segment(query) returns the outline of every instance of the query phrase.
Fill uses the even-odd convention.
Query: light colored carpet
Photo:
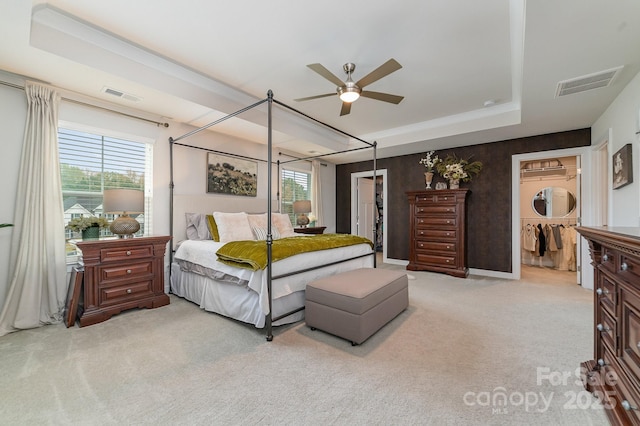
[[[64,424],[85,425],[125,424],[318,425],[597,425],[608,424],[602,408],[583,389],[575,373],[581,362],[592,358],[592,294],[564,280],[536,279],[536,274],[523,274],[525,279],[517,281],[472,277],[461,279],[425,272],[410,272],[410,308],[359,347],[319,331],[312,331],[303,323],[276,328],[274,342],[266,342],[262,330],[202,311],[195,305],[172,295],[169,307],[126,311],[103,323],[83,328],[60,325],[18,332],[0,338],[0,423],[10,425]],[[403,269],[399,266],[379,265],[386,268]]]

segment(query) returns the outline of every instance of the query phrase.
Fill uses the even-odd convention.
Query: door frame
[[[577,192],[580,209],[577,223],[580,224],[581,219],[585,214],[586,205],[584,195],[588,193],[591,174],[591,164],[590,155],[592,147],[588,146],[586,147],[574,148],[518,154],[512,155],[512,268],[511,279],[520,280],[521,276],[520,252],[521,248],[520,221],[521,214],[520,209],[520,165],[522,161],[541,160],[553,157],[566,157],[573,156],[580,157],[580,172],[581,176]],[[583,245],[579,240],[576,254],[579,262],[579,273],[582,274],[583,267],[582,266],[584,257],[580,255],[585,250]],[[579,282],[584,284],[584,280],[581,274]]]
[[[382,224],[383,228],[383,263],[387,263],[387,240],[386,236],[388,228],[387,225],[388,221],[387,188],[387,169],[377,169],[374,177],[373,170],[351,173],[351,233],[353,234],[355,229],[357,228],[357,220],[356,216],[358,199],[357,186],[358,178],[369,177],[374,178],[374,189],[376,186],[375,181],[375,177],[382,176],[383,180],[382,185],[383,211],[383,220]],[[375,197],[374,199],[374,209],[375,207]]]

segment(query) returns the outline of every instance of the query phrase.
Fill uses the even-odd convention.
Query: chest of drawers
[[[169,236],[158,236],[123,239],[99,240],[88,240],[76,243],[83,255],[84,270],[83,293],[78,311],[80,327],[101,322],[124,310],[134,308],[155,308],[169,304],[169,297],[164,292],[164,256]]]
[[[422,270],[445,273],[458,277],[468,277],[468,268],[466,262],[466,202],[469,190],[465,189],[456,190],[436,190],[407,192],[409,205],[410,237],[410,245],[408,270]]]
[[[640,425],[640,228],[603,228],[577,227],[577,231],[588,240],[594,271],[594,359],[581,364],[585,388],[601,400],[612,424],[627,424]]]

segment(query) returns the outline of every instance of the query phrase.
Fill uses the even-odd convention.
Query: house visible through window
[[[311,173],[282,169],[281,174],[282,189],[281,190],[281,212],[289,215],[292,224],[296,224],[296,218],[293,209],[293,202],[299,200],[311,200]]]
[[[125,188],[142,190],[145,194],[145,213],[132,216],[140,223],[140,230],[136,235],[150,234],[151,196],[150,185],[152,181],[151,173],[152,167],[152,144],[120,139],[74,130],[59,128],[58,135],[65,226],[71,219],[83,216],[105,217],[109,222],[118,216],[103,213],[102,207],[103,191],[107,189]],[[82,238],[80,233],[66,229],[66,239]],[[112,236],[108,228],[101,230],[101,236]]]

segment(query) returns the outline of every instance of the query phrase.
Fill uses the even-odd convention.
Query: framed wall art
[[[208,153],[207,160],[207,193],[211,193],[242,196],[257,197],[257,162],[225,155],[214,153]]]
[[[613,189],[618,189],[633,182],[632,153],[632,144],[627,144],[613,155]]]

